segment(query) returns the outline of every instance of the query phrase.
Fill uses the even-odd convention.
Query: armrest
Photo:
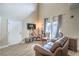
[[[35,45],[34,49],[37,53],[38,52],[43,55],[48,56],[52,56],[53,54],[53,53],[45,49],[44,48],[37,45]]]
[[[55,50],[54,55],[57,56],[61,56],[62,55],[61,51],[61,47],[59,47]]]

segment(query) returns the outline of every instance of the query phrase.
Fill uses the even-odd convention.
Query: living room
[[[79,17],[79,4],[77,3],[28,3],[30,4],[26,3],[14,3],[16,4],[10,3],[11,4],[7,3],[4,3],[0,4],[0,9],[1,7],[0,12],[0,55],[5,56],[31,56],[40,55],[36,53],[35,53],[37,49],[39,51],[40,48],[38,47],[42,46],[42,48],[45,44],[49,43],[52,39],[57,39],[60,32],[61,33],[62,33],[64,37],[70,38],[68,39],[70,40],[71,38],[71,44],[69,44],[73,46],[73,49],[71,46],[69,50],[67,50],[68,52],[67,54],[71,56],[78,56],[79,54],[78,49],[79,51],[79,45],[78,41],[79,42],[78,38],[79,38],[78,36],[79,34],[78,35],[79,29],[78,25],[79,19],[78,21]],[[48,52],[46,53],[50,53],[48,54],[43,53],[45,54],[43,55],[56,55]],[[56,21],[58,22],[55,22],[55,26],[53,21]],[[29,28],[29,26],[34,26],[31,28]],[[56,32],[56,33],[53,32],[53,30]],[[47,21],[47,22],[45,21],[46,19]],[[66,47],[67,49],[69,48],[67,47]],[[42,51],[41,49],[41,51],[40,54]],[[74,51],[77,50],[76,52]],[[33,36],[32,34],[33,32]],[[55,36],[53,35],[55,34]],[[41,56],[43,56],[42,54]],[[60,56],[62,56],[61,54]],[[45,33],[46,32],[48,33]]]

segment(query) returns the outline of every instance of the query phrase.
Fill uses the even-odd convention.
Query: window
[[[46,35],[47,33],[50,40],[51,38],[51,24],[49,19],[47,18],[45,18],[44,29]]]
[[[49,39],[56,38],[59,36],[59,31],[61,24],[61,15],[57,16],[55,16],[51,19],[45,18],[44,22],[46,23],[44,23],[45,29],[45,33],[49,33]]]
[[[52,21],[52,31],[51,29],[52,34],[51,37],[54,38],[56,37],[57,29],[58,25],[58,21],[54,21],[53,23]]]

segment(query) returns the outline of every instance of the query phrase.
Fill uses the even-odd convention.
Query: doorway
[[[21,42],[22,40],[22,21],[10,19],[8,19],[8,41],[10,45],[17,44]]]

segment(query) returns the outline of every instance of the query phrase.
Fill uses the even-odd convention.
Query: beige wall
[[[68,14],[64,16],[63,17],[63,22],[61,30],[63,31],[65,35],[67,35],[71,37],[78,38],[78,42],[77,40],[78,46],[78,51],[79,49],[79,25],[78,27],[79,23],[79,8],[75,9],[70,10]],[[73,14],[74,18],[69,17],[72,16]]]
[[[69,8],[68,4],[60,4],[50,3],[47,3],[43,4],[39,4],[39,18],[50,17],[62,14],[66,13],[69,9],[68,6]]]
[[[28,37],[26,38],[28,38],[29,36],[29,32],[30,32],[27,28],[27,23],[32,23],[36,24],[38,18],[37,11],[36,9],[31,15],[30,14],[28,18],[27,16],[24,20],[24,27],[23,25],[24,29],[23,34],[24,32],[24,38]]]
[[[72,37],[76,37],[74,38],[78,37],[79,39],[78,35],[79,37],[79,29],[78,24],[79,26],[79,19],[78,21],[79,17],[79,12],[78,11],[79,9],[72,9],[74,10],[70,10],[69,13],[68,13],[65,15],[63,15],[63,21],[61,29],[64,33],[64,34],[69,36]],[[73,14],[74,18],[69,17],[72,16]]]
[[[62,21],[62,25],[60,30],[64,33],[65,37],[66,36],[72,37],[79,38],[78,36],[79,36],[79,25],[78,27],[79,23],[79,9],[78,8],[76,9],[70,9],[69,6],[70,8],[69,4],[57,4],[53,3],[55,4],[51,3],[53,4],[40,4],[39,7],[39,20],[43,22],[44,18],[49,17],[51,17],[59,15],[63,15]],[[74,18],[69,17],[71,16],[74,15]],[[79,48],[79,44],[78,45],[78,50]],[[79,41],[79,40],[78,38],[78,43]],[[42,23],[42,25],[43,25],[43,24]]]

